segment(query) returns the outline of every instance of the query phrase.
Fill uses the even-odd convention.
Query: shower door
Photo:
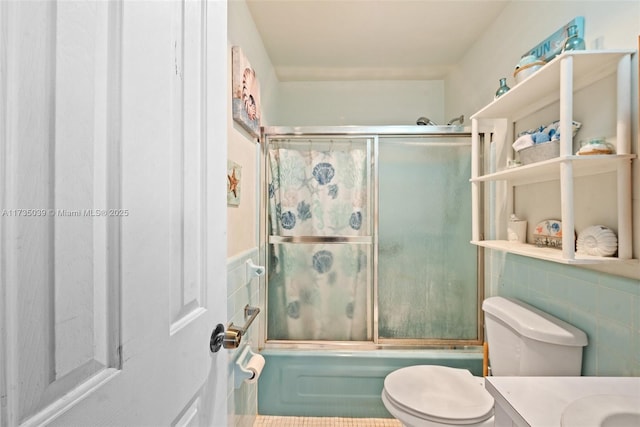
[[[267,148],[268,216],[268,310],[267,319],[268,340],[318,341],[371,341],[372,249],[372,176],[371,165],[373,137],[342,138],[306,137],[306,138],[269,139]]]
[[[471,232],[470,157],[471,155],[469,137],[397,137],[380,138],[378,158],[378,282],[377,286],[378,320],[378,342],[446,343],[451,340],[476,342],[479,336],[478,315],[477,248],[469,243]]]
[[[346,134],[317,132],[306,134],[269,134],[265,137],[267,217],[265,229],[267,269],[266,304],[267,312],[266,341],[274,345],[298,343],[348,342],[380,346],[411,345],[477,345],[481,340],[479,305],[482,288],[479,283],[477,248],[471,244],[470,135],[465,133],[447,135],[418,133],[414,126],[407,135],[373,132],[354,133],[351,127]]]

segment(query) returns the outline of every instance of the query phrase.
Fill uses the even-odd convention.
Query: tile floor
[[[397,420],[393,419],[377,418],[352,418],[330,417],[298,417],[292,416],[288,417],[282,416],[264,416],[258,415],[252,427],[401,427],[401,423]]]

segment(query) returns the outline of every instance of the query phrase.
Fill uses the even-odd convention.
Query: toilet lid
[[[434,421],[445,421],[451,424],[469,424],[482,421],[492,416],[494,400],[477,379],[468,370],[431,365],[421,365],[402,368],[393,372],[386,377],[384,383],[384,391],[387,397],[393,404],[415,416]]]

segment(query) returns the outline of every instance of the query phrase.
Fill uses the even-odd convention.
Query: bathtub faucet
[[[450,119],[447,125],[451,125],[455,122],[459,122],[459,125],[462,125],[464,121],[464,115],[461,115],[458,117]]]
[[[418,117],[416,124],[419,125],[433,126],[437,126],[437,124],[430,119],[426,117],[420,117],[419,119]]]
[[[435,126],[439,126],[434,121],[426,117],[420,117],[419,119],[418,117],[416,124],[418,125]],[[459,125],[462,125],[464,121],[464,115],[459,115],[461,116],[450,119],[446,126],[448,126],[452,125],[456,122],[459,122]]]

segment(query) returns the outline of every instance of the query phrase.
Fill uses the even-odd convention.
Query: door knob
[[[210,342],[210,351],[213,353],[218,352],[222,346],[225,338],[225,329],[223,324],[219,323],[214,329],[211,335]]]

